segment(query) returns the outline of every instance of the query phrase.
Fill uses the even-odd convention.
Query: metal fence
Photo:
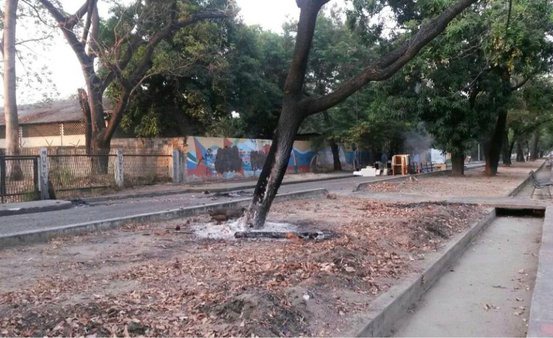
[[[48,176],[52,186],[56,198],[65,198],[75,196],[76,191],[99,189],[107,189],[115,186],[114,165],[116,155],[106,155],[102,156],[79,154],[54,154],[48,156]]]
[[[0,155],[0,203],[9,203],[29,201],[35,200],[39,198],[39,191],[38,156],[8,156]]]
[[[163,154],[125,154],[115,150],[108,155],[86,155],[81,150],[61,149],[50,150],[50,155],[45,149],[38,151],[43,155],[35,156],[0,156],[0,189],[1,203],[21,202],[43,198],[60,198],[69,199],[95,194],[100,190],[111,191],[124,187],[152,184],[171,181],[174,170],[172,156]],[[20,175],[15,175],[17,167],[20,169]],[[47,191],[46,197],[43,194]]]

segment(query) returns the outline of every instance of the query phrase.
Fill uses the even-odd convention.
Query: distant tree
[[[336,88],[339,84],[362,69],[362,61],[368,58],[368,48],[364,48],[364,42],[348,28],[337,11],[333,10],[327,14],[323,13],[319,16],[313,39],[313,46],[311,51],[306,73],[305,86],[307,92],[320,96],[325,95]],[[349,112],[342,109],[332,108],[319,114],[310,116],[301,124],[300,133],[307,133],[317,135],[313,138],[314,144],[329,145],[333,156],[333,170],[342,170],[339,154],[339,143],[346,141],[349,129],[356,123],[356,118],[352,119]],[[291,35],[296,33],[294,26],[290,25],[285,34]]]
[[[6,155],[16,156],[20,154],[19,133],[16,92],[16,34],[17,12],[18,0],[6,0],[4,5],[3,18],[3,27],[2,50],[4,71],[3,76],[4,100],[4,111],[6,131]],[[21,179],[23,175],[19,162],[9,161],[10,167],[8,171],[12,179]]]
[[[501,1],[493,2],[491,8],[492,18],[488,42],[484,47],[489,61],[489,67],[484,70],[484,75],[479,83],[488,92],[480,91],[478,98],[477,108],[481,111],[495,111],[497,118],[491,128],[483,131],[482,135],[492,135],[484,141],[484,151],[486,159],[485,172],[491,176],[496,174],[503,144],[505,138],[508,112],[513,103],[513,94],[521,88],[527,81],[544,72],[548,71],[550,61],[553,51],[553,45],[549,37],[553,29],[553,22],[551,18],[553,11],[553,3],[546,1],[521,0],[514,2],[510,2],[508,7]]]
[[[140,136],[168,136],[200,134],[255,138],[270,138],[275,127],[282,96],[282,86],[285,78],[288,59],[287,38],[271,32],[264,31],[256,26],[248,26],[238,22],[227,20],[223,29],[218,25],[207,22],[186,28],[168,43],[161,45],[156,54],[155,60],[161,64],[177,57],[189,60],[185,68],[164,70],[144,80],[129,103],[128,113],[124,117],[121,125],[126,132]]]
[[[138,1],[127,7],[118,6],[112,9],[117,21],[108,21],[108,26],[103,26],[98,13],[97,0],[86,0],[74,14],[68,14],[50,0],[38,0],[48,11],[57,23],[65,38],[80,62],[87,88],[92,137],[89,152],[97,155],[105,155],[109,152],[111,140],[127,109],[130,98],[145,79],[152,74],[151,70],[155,53],[159,45],[169,40],[182,29],[206,20],[226,18],[229,14],[226,10],[229,2],[220,0],[202,1],[165,0],[161,1]],[[106,90],[110,85],[112,91],[118,93],[110,116],[106,116],[102,98]],[[100,156],[99,170],[107,169],[107,157]]]
[[[543,13],[552,13],[552,5],[545,2],[525,1],[513,2],[512,8],[508,3],[501,1],[488,1],[466,12],[453,23],[447,33],[434,40],[429,48],[423,52],[406,72],[408,76],[418,77],[421,85],[419,106],[421,115],[439,145],[452,153],[453,174],[463,175],[465,151],[470,144],[478,138],[483,143],[486,162],[486,173],[491,176],[496,175],[503,143],[506,138],[506,127],[508,112],[513,104],[513,95],[530,79],[547,70],[547,64],[551,54],[551,44],[546,37],[551,28],[550,16]]]
[[[507,123],[507,127],[503,163],[510,163],[510,158],[516,144],[517,161],[521,162],[525,160],[523,149],[524,145],[532,138],[532,146],[530,150],[532,160],[538,157],[540,141],[548,126],[553,124],[553,82],[546,76],[542,76],[531,80],[516,94],[514,106],[510,109]]]
[[[283,95],[282,89],[286,76],[292,44],[289,37],[266,31],[256,26],[248,26],[238,23],[231,32],[229,41],[230,49],[228,56],[228,71],[226,87],[226,94],[229,110],[238,112],[244,128],[244,136],[251,138],[271,138],[278,119]]]

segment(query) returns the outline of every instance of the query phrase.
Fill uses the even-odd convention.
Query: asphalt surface
[[[137,197],[93,202],[77,205],[70,209],[6,216],[0,217],[0,235],[8,235],[23,232],[94,221],[98,221],[141,214],[209,204],[229,201],[251,197],[253,189],[247,189],[226,193],[213,193],[205,194],[201,192],[177,194],[149,197]],[[280,186],[279,193],[285,193],[324,188],[333,193],[350,193],[359,183],[383,179],[387,177],[352,177],[332,180],[298,183]]]

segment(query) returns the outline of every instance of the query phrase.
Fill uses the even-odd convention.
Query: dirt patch
[[[483,169],[475,169],[466,171],[464,177],[456,177],[453,179],[449,176],[419,176],[414,180],[410,180],[390,182],[381,182],[367,185],[361,190],[370,192],[387,193],[420,194],[435,197],[469,197],[473,196],[484,197],[502,197],[506,196],[519,184],[528,176],[530,170],[535,170],[537,164],[533,162],[528,163],[518,163],[509,167],[502,166],[499,170],[497,177],[489,177],[484,174]]]
[[[13,277],[9,282],[0,284],[0,334],[5,336],[24,335],[73,335],[222,336],[297,336],[301,335],[338,336],[348,333],[353,315],[367,310],[372,300],[404,277],[420,268],[426,256],[440,249],[453,236],[461,232],[485,214],[481,207],[457,204],[432,203],[414,204],[386,203],[360,198],[336,196],[331,199],[298,200],[274,204],[270,217],[271,222],[294,224],[298,230],[331,230],[337,237],[321,241],[305,241],[295,237],[285,240],[249,240],[201,239],[194,234],[196,226],[210,222],[208,215],[155,224],[130,225],[117,230],[56,240],[47,244],[4,250],[0,253],[0,274]]]

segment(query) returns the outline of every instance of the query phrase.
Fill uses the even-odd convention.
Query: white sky
[[[39,56],[40,62],[45,62],[49,64],[49,68],[52,74],[51,78],[56,85],[60,99],[76,93],[78,87],[84,87],[84,82],[80,67],[76,57],[70,47],[66,43],[60,32],[58,30],[56,40],[46,53]],[[280,32],[282,24],[289,18],[297,19],[299,12],[295,0],[236,0],[241,10],[240,15],[246,24],[256,24],[273,31]],[[40,95],[29,94],[29,91],[18,90],[18,104],[30,103],[40,99]],[[73,13],[84,1],[70,0],[62,0],[65,11]],[[21,30],[17,32],[19,38],[29,33]],[[19,69],[23,66],[18,63],[18,74],[22,75]],[[32,63],[26,66],[32,67]]]

